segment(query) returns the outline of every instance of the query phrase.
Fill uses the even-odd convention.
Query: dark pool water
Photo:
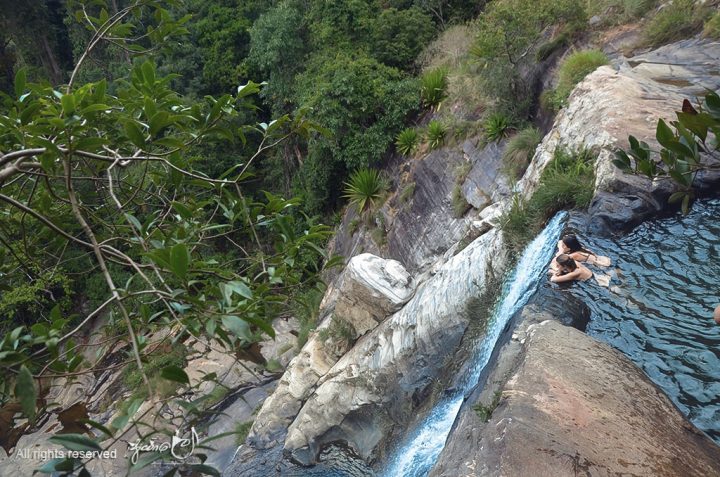
[[[601,287],[595,280],[572,286],[573,292],[583,297],[593,312],[587,333],[610,344],[623,352],[647,373],[650,378],[661,387],[694,424],[720,444],[720,328],[712,319],[713,308],[720,303],[720,199],[696,203],[688,216],[679,215],[646,223],[619,239],[585,239],[586,246],[599,254],[612,257],[613,266],[608,269],[612,278],[608,288]]]

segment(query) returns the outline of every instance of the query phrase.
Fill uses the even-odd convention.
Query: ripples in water
[[[696,203],[688,216],[679,216],[645,223],[626,236],[616,239],[586,239],[587,246],[598,254],[611,256],[613,262],[610,287],[605,289],[593,281],[573,286],[586,300],[593,313],[587,332],[621,350],[646,372],[653,381],[661,387],[694,424],[720,444],[720,328],[712,319],[713,310],[720,301],[720,199]]]

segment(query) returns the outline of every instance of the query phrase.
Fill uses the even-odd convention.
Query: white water
[[[458,385],[458,389],[450,396],[440,401],[416,430],[409,435],[405,442],[401,443],[382,474],[388,477],[423,477],[427,475],[436,461],[445,444],[448,435],[466,396],[476,385],[491,356],[499,337],[513,315],[524,306],[535,291],[540,280],[544,275],[546,267],[555,252],[557,242],[566,214],[563,212],[556,215],[547,226],[525,249],[517,265],[504,283],[501,295],[488,322],[488,327],[486,335],[479,344],[471,358],[471,365],[465,379]]]

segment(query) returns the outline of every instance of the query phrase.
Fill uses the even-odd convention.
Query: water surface
[[[587,334],[610,344],[623,352],[645,372],[699,428],[720,444],[720,328],[712,319],[712,311],[720,302],[720,199],[695,203],[688,217],[678,216],[647,222],[625,236],[617,239],[587,239],[587,246],[597,253],[613,258],[610,288],[603,288],[593,281],[572,285],[572,291],[583,297],[593,312]]]

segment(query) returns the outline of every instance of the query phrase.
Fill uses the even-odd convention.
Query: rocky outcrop
[[[678,188],[671,181],[663,180],[652,181],[646,178],[623,173],[612,164],[615,149],[629,147],[628,136],[632,135],[650,145],[651,149],[660,150],[654,136],[658,118],[673,119],[673,111],[679,110],[683,100],[704,87],[720,88],[720,78],[715,70],[720,54],[720,43],[692,40],[667,46],[655,51],[620,63],[617,70],[608,66],[599,68],[576,87],[569,100],[569,105],[559,113],[552,129],[543,141],[524,177],[516,186],[516,190],[529,195],[546,164],[552,159],[556,149],[561,146],[575,152],[586,147],[597,153],[596,170],[596,193],[589,211],[590,217],[589,228],[592,233],[600,235],[631,229],[646,219],[667,209],[667,199]],[[720,180],[720,173],[702,176],[697,182],[700,192],[714,188]]]
[[[394,260],[386,260],[371,254],[365,253],[352,258],[348,264],[339,287],[339,295],[335,308],[335,316],[352,326],[358,338],[376,327],[378,323],[399,309],[409,300],[413,293],[415,284],[412,278],[402,264]]]
[[[720,449],[709,438],[692,426],[664,394],[624,355],[576,330],[550,320],[529,327],[515,371],[502,388],[502,396],[487,424],[470,408],[463,413],[431,476],[527,475],[542,476],[609,475],[662,476],[693,475],[720,475]]]

